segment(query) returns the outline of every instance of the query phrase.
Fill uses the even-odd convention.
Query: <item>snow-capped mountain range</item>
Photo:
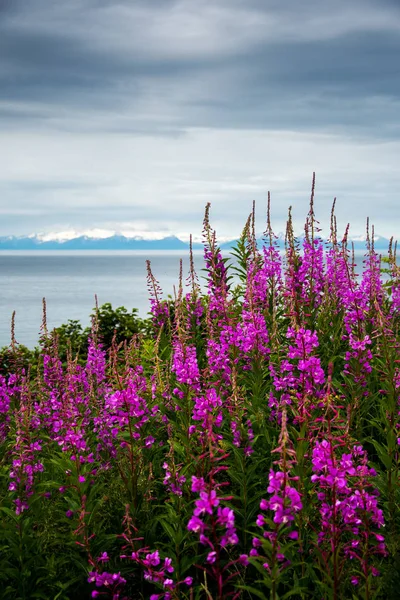
[[[57,232],[30,234],[26,236],[6,236],[0,237],[0,250],[129,250],[184,250],[189,248],[189,235],[185,234],[168,235],[163,232],[135,231],[114,231],[103,229],[92,229],[83,231],[69,230]],[[349,245],[353,242],[355,249],[360,250],[365,248],[366,235],[356,235],[349,238]],[[375,234],[374,241],[376,250],[387,250],[389,245],[389,239]],[[225,238],[218,239],[222,249],[229,249],[236,243],[236,239]],[[285,237],[284,233],[279,233],[277,237],[277,244],[283,248]],[[194,237],[193,249],[202,249],[201,239]],[[262,238],[261,234],[258,239]]]
[[[176,250],[189,248],[189,244],[183,241],[176,236],[156,237],[151,237],[147,238],[139,236],[129,237],[116,233],[105,236],[93,236],[85,234],[83,235],[79,234],[75,237],[50,236],[50,234],[40,235],[0,237],[0,250]]]

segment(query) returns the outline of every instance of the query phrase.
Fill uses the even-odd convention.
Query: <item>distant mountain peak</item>
[[[170,235],[163,237],[154,236],[147,238],[137,235],[134,237],[128,237],[120,233],[104,231],[95,231],[75,232],[75,236],[69,235],[65,235],[65,231],[58,234],[43,234],[15,237],[17,236],[0,237],[0,249],[5,250],[151,250],[187,250],[189,245],[181,240],[177,236]]]
[[[96,228],[82,231],[70,230],[33,234],[25,236],[8,236],[0,237],[0,250],[149,250],[184,250],[189,248],[189,235],[185,234],[174,235],[169,232],[153,232],[132,230],[122,231],[116,231]],[[350,235],[348,240],[358,251],[366,247],[366,234]],[[374,242],[376,250],[388,250],[389,240],[375,233]],[[221,249],[229,249],[237,243],[237,239],[223,237],[218,239]],[[278,247],[284,247],[285,239],[285,233],[281,232],[275,236]],[[202,248],[201,238],[195,236],[193,244],[194,249]],[[257,239],[260,243],[266,234],[258,234]],[[304,232],[296,238],[300,241],[304,238]]]
[[[60,231],[32,234],[27,237],[39,240],[43,242],[48,242],[53,241],[64,242],[80,238],[100,240],[115,237],[123,237],[127,239],[146,240],[159,240],[171,237],[170,232],[159,232],[136,230],[129,229],[123,230],[118,229],[116,230],[100,228],[91,228],[93,229],[79,230],[71,229]]]

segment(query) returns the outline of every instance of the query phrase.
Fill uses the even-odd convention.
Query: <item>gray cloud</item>
[[[143,131],[143,120],[150,132],[180,129],[192,126],[269,128],[273,126],[291,129],[296,122],[298,127],[345,126],[376,128],[395,120],[400,91],[396,57],[400,50],[400,13],[395,4],[385,10],[379,4],[338,2],[334,5],[310,2],[301,4],[268,2],[204,2],[199,6],[193,2],[123,3],[80,1],[54,5],[39,0],[21,5],[0,26],[0,53],[6,58],[0,71],[1,97],[6,104],[1,113],[3,120],[12,118],[10,103],[15,103],[15,120],[20,121],[21,107],[26,106],[31,121],[80,129],[84,114],[89,129],[93,118],[97,128],[102,121],[105,130]],[[342,112],[337,107],[344,99],[347,104]],[[381,109],[390,103],[393,107],[391,113]],[[163,121],[169,120],[171,127],[165,128]]]
[[[141,219],[158,229],[167,222],[173,228],[193,228],[206,201],[214,201],[214,215],[223,222],[228,207],[236,234],[254,196],[262,202],[268,188],[275,189],[279,198],[278,220],[282,222],[293,191],[306,197],[312,170],[317,170],[325,204],[336,194],[352,195],[352,217],[373,213],[379,194],[388,199],[379,203],[386,216],[376,215],[387,229],[400,188],[394,158],[399,149],[400,81],[397,74],[400,49],[400,5],[394,0],[356,0],[352,2],[253,0],[137,0],[133,1],[75,0],[63,3],[40,0],[0,1],[0,160],[0,209],[3,233],[50,229],[63,223],[104,226],[112,221]],[[297,161],[295,168],[286,161]]]

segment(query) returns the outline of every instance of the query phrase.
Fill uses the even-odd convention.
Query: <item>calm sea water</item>
[[[114,307],[123,306],[129,309],[138,308],[140,316],[146,316],[149,309],[148,295],[146,283],[146,258],[151,261],[152,270],[162,287],[164,295],[173,294],[174,286],[178,284],[179,276],[179,260],[183,258],[184,278],[187,274],[189,269],[188,253],[173,251],[149,253],[145,251],[105,252],[76,251],[50,252],[11,252],[1,251],[0,256],[0,347],[9,344],[12,312],[16,310],[16,323],[15,330],[17,342],[33,348],[37,343],[42,319],[42,298],[46,297],[48,328],[52,328],[60,325],[70,319],[78,319],[85,326],[90,324],[90,314],[95,304],[95,293],[100,305],[110,301]],[[195,264],[198,271],[203,267],[202,252],[195,252]]]
[[[123,306],[129,309],[138,308],[140,316],[145,317],[149,309],[148,294],[146,283],[146,259],[150,259],[154,276],[160,281],[165,297],[169,294],[173,295],[179,279],[179,260],[183,259],[184,277],[188,275],[189,265],[188,254],[181,251],[147,252],[136,251],[114,252],[67,251],[13,252],[1,251],[0,256],[0,348],[10,343],[10,327],[12,312],[16,310],[16,338],[18,342],[32,348],[37,344],[42,318],[42,298],[46,297],[48,329],[64,324],[69,319],[79,319],[84,327],[90,323],[90,315],[95,304],[95,294],[100,305],[110,301],[114,307]],[[201,251],[197,251],[194,256],[196,269],[199,274],[204,265]],[[360,267],[363,257],[361,252],[355,259]]]

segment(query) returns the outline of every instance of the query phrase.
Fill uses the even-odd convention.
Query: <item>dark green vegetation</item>
[[[140,320],[136,312],[104,305],[93,313],[93,328],[85,330],[74,320],[49,333],[44,320],[40,347],[32,352],[12,344],[0,356],[0,599],[41,598],[59,600],[87,598],[213,600],[258,598],[276,600],[396,599],[400,588],[399,398],[400,394],[400,273],[392,245],[385,262],[385,272],[368,236],[363,271],[357,275],[346,236],[338,242],[334,217],[329,245],[319,241],[312,202],[301,244],[294,238],[289,218],[285,256],[281,257],[269,222],[262,250],[257,247],[252,214],[234,251],[235,264],[222,257],[206,213],[204,229],[207,294],[202,294],[192,266],[185,289],[181,284],[175,302],[165,300],[150,267],[151,319]]]
[[[133,308],[130,312],[124,307],[118,307],[114,310],[110,303],[106,303],[97,309],[95,307],[90,317],[92,321],[96,318],[98,335],[101,339],[104,350],[109,351],[114,341],[117,345],[130,342],[134,336],[140,334],[149,336],[151,332],[151,319],[142,319],[137,316],[138,310]],[[77,358],[80,364],[86,363],[91,327],[83,328],[79,320],[69,320],[51,332],[52,341],[57,338],[58,354],[64,364],[67,360],[68,353]],[[48,340],[45,335],[42,339],[42,346],[31,350],[23,345],[4,347],[0,350],[0,375],[6,375],[12,372],[15,362],[27,369],[31,367],[36,373],[36,366]]]

